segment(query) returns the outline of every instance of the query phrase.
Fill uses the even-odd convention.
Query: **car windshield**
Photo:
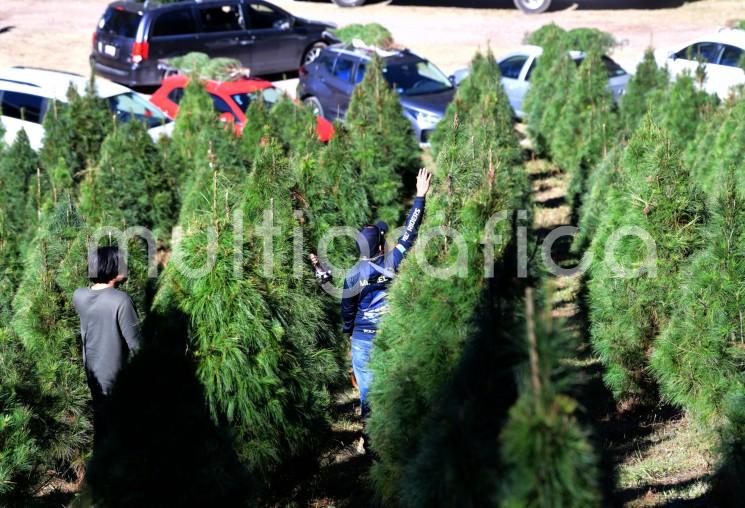
[[[625,70],[618,64],[610,58],[606,56],[603,56],[602,59],[606,69],[609,78],[619,77],[627,74]],[[579,66],[585,58],[583,57],[574,59],[575,63]]]
[[[251,102],[261,97],[266,105],[270,107],[280,100],[283,92],[273,87],[272,87],[252,92],[240,93],[231,95],[231,97],[243,112],[246,112]]]
[[[392,63],[385,66],[384,73],[384,77],[400,95],[407,96],[429,94],[441,92],[452,89],[453,87],[449,80],[438,68],[428,61],[405,62],[403,63]]]
[[[108,105],[112,112],[116,113],[117,119],[123,122],[127,122],[135,119],[144,122],[149,129],[155,127],[171,122],[158,108],[151,104],[135,92],[126,92],[124,93],[107,98]]]
[[[136,13],[109,7],[99,22],[99,29],[108,34],[131,38],[135,38],[141,18],[141,14]]]

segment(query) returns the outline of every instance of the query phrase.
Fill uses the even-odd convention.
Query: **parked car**
[[[406,116],[410,121],[420,143],[427,143],[429,135],[443,116],[455,93],[455,88],[445,75],[431,62],[407,50],[399,51],[386,51],[357,45],[334,45],[323,49],[317,59],[301,68],[297,97],[312,107],[319,115],[331,120],[344,118],[354,89],[364,76],[367,65],[376,53],[382,59],[384,77],[398,94]]]
[[[13,67],[0,71],[0,119],[6,131],[5,141],[11,144],[20,129],[24,129],[28,135],[32,147],[37,150],[42,146],[44,134],[42,123],[52,101],[67,102],[67,94],[71,85],[82,95],[90,80],[82,75],[58,71],[24,67]],[[106,101],[113,114],[123,123],[135,119],[145,122],[152,138],[156,140],[162,135],[170,135],[174,125],[164,112],[149,102],[144,97],[128,88],[101,78],[96,78],[95,83],[96,93]]]
[[[543,51],[539,46],[526,45],[515,52],[509,54],[498,60],[499,65],[502,76],[502,82],[516,117],[522,120],[524,113],[522,109],[524,100],[530,87],[530,78]],[[609,80],[608,88],[612,93],[614,98],[617,102],[625,91],[630,75],[618,64],[608,56],[602,56],[603,62],[607,70]],[[464,68],[456,71],[450,78],[454,83],[458,84],[468,76],[468,69]],[[571,50],[570,55],[578,66],[585,59],[585,53]]]
[[[304,63],[308,63],[318,55],[320,48],[338,41],[328,30],[336,25],[296,17],[280,8],[262,0],[206,0],[180,2],[169,4],[127,1],[115,2],[109,5],[100,20],[93,36],[91,63],[97,74],[128,86],[158,86],[164,76],[157,61],[194,52],[203,52],[212,57],[229,57],[237,59],[255,75],[265,75],[296,71]]]
[[[722,99],[727,97],[735,86],[745,84],[745,73],[741,66],[745,52],[745,30],[735,29],[723,29],[714,34],[691,41],[686,44],[671,51],[659,51],[655,54],[658,62],[661,66],[668,65],[672,79],[685,72],[694,73],[700,61],[706,72],[706,79],[704,83],[704,88],[707,92],[718,95]]]
[[[250,120],[246,116],[246,112],[251,102],[262,99],[269,108],[282,97],[283,92],[274,87],[273,83],[259,79],[251,78],[224,82],[212,80],[208,80],[204,82],[207,91],[212,99],[216,113],[220,115],[221,120],[234,124],[238,133],[242,132],[245,127],[250,124]],[[178,114],[179,105],[189,80],[187,76],[179,73],[163,80],[162,85],[150,98],[151,102],[163,110],[174,120]],[[317,133],[320,140],[327,143],[333,136],[334,130],[333,124],[319,115],[317,119]]]
[[[553,0],[513,0],[516,7],[525,13],[529,14],[533,14],[545,12],[550,6]],[[363,5],[367,0],[331,0],[332,2],[341,7],[355,7]]]

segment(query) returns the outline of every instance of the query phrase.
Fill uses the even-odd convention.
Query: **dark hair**
[[[94,251],[89,249],[88,270],[88,277],[91,282],[106,284],[112,281],[120,274],[126,275],[126,266],[121,261],[122,259],[120,249],[116,246],[99,247]],[[120,272],[120,264],[124,270]]]

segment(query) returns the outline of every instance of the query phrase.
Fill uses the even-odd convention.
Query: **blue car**
[[[409,120],[420,143],[426,144],[432,131],[443,116],[455,93],[455,88],[447,76],[429,61],[407,50],[399,51],[389,51],[357,45],[338,44],[323,48],[315,60],[301,68],[297,97],[312,108],[316,114],[330,120],[344,120],[354,88],[361,81],[372,58],[376,55],[382,59],[384,77],[399,96],[405,115]]]

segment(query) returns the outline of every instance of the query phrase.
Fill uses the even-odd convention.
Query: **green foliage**
[[[97,159],[102,142],[113,125],[112,115],[105,101],[97,96],[92,79],[82,97],[71,84],[68,93],[68,104],[53,102],[44,119],[44,144],[40,153],[43,167],[47,169],[53,168],[59,163],[60,159],[64,160],[74,178],[78,178],[78,173],[84,170]]]
[[[667,69],[658,67],[652,48],[648,48],[645,52],[643,59],[638,65],[634,76],[630,79],[620,103],[620,109],[623,126],[630,136],[655,102],[665,91],[670,83]]]
[[[277,136],[291,156],[298,156],[302,157],[309,156],[322,148],[322,144],[318,137],[317,128],[317,119],[312,110],[303,104],[295,104],[288,96],[283,96],[278,102],[273,105],[269,111],[269,119]]]
[[[242,167],[232,167],[236,162],[224,151],[212,152],[210,165],[198,173],[194,185],[206,191],[200,196],[194,193],[195,204],[182,211],[183,236],[177,249],[180,260],[170,262],[155,307],[161,309],[175,305],[190,318],[190,349],[197,364],[197,375],[204,388],[211,414],[217,422],[226,422],[233,430],[236,450],[241,460],[256,474],[268,474],[289,457],[307,449],[313,442],[314,428],[321,423],[329,398],[325,387],[338,373],[331,336],[313,278],[303,260],[299,261],[302,271],[297,278],[293,270],[293,242],[287,240],[297,226],[290,193],[291,180],[286,160],[277,144],[270,141],[258,154],[248,179],[241,176]],[[213,267],[206,273],[186,275],[180,265],[191,267],[203,266],[212,232],[217,236]],[[265,219],[265,210],[271,213],[279,239],[274,239],[270,257],[266,257],[262,225]],[[236,241],[232,227],[235,213],[242,217],[247,231],[237,245],[241,256],[236,259]]]
[[[192,76],[184,90],[184,96],[179,105],[179,113],[174,127],[172,149],[184,164],[190,164],[197,152],[206,150],[204,137],[213,135],[213,130],[219,130],[219,121],[215,114],[212,101],[205,87],[199,80]],[[188,178],[193,175],[187,171],[187,179],[184,183],[188,185]]]
[[[361,40],[364,44],[384,48],[390,47],[393,43],[393,37],[390,31],[385,27],[378,23],[356,24],[343,25],[343,27],[333,30],[334,35],[347,44],[351,44],[356,39]]]
[[[742,389],[737,393],[731,393],[724,404],[724,412],[726,416],[726,422],[721,429],[721,454],[723,458],[716,473],[712,489],[716,506],[733,507],[739,506],[741,500],[739,494],[745,491],[745,433],[745,396]],[[740,376],[742,382],[742,372]]]
[[[103,143],[98,165],[90,168],[80,188],[80,210],[88,223],[125,229],[129,227],[140,226],[153,230],[157,238],[167,236],[175,218],[176,202],[176,183],[162,165],[165,161],[157,147],[150,137],[144,124],[134,121],[116,127]]]
[[[559,166],[567,170],[571,176],[567,197],[569,205],[576,208],[585,192],[587,175],[606,154],[609,147],[616,138],[618,124],[613,97],[607,87],[607,71],[600,53],[592,50],[583,61],[576,76],[570,85],[568,97],[562,100],[565,104],[549,139],[552,158]]]
[[[27,216],[27,191],[32,178],[39,170],[39,157],[31,147],[25,131],[20,129],[16,139],[9,149],[0,155],[0,322],[7,323],[11,313],[11,302],[22,271],[21,257],[29,238],[29,230],[33,231],[35,226],[34,216]]]
[[[662,395],[707,423],[722,419],[724,401],[729,394],[740,393],[744,391],[742,362],[744,357],[742,345],[745,340],[742,324],[745,269],[745,196],[737,190],[734,171],[720,175],[728,180],[716,203],[710,223],[705,230],[706,248],[696,254],[682,276],[685,281],[676,300],[675,313],[658,341],[651,362],[653,371],[660,383]]]
[[[692,76],[688,74],[683,74],[677,78],[675,82],[670,85],[661,99],[655,102],[652,109],[652,114],[659,125],[670,133],[670,138],[682,148],[695,137],[698,125],[705,118],[712,113],[717,103],[717,99],[698,89]]]
[[[501,459],[506,471],[495,501],[501,507],[532,507],[539,508],[553,506],[592,507],[601,506],[597,460],[586,433],[576,419],[580,409],[577,402],[566,394],[579,382],[576,372],[566,365],[565,359],[575,355],[577,346],[565,331],[563,323],[553,323],[550,311],[550,302],[546,300],[538,316],[534,316],[532,291],[527,291],[527,310],[525,318],[529,323],[526,330],[515,330],[526,336],[529,364],[523,375],[520,398],[509,411],[509,418],[501,433]]]
[[[468,115],[451,124],[453,132],[443,134],[431,196],[428,200],[422,231],[448,225],[464,235],[464,246],[437,239],[427,242],[421,239],[410,253],[388,296],[390,311],[375,342],[372,367],[376,383],[372,386],[370,430],[372,445],[380,458],[373,471],[373,479],[380,495],[385,499],[413,505],[437,492],[467,493],[477,504],[486,484],[482,481],[468,489],[469,469],[455,469],[469,460],[449,464],[454,448],[429,448],[434,443],[451,442],[459,436],[458,411],[452,412],[454,398],[443,392],[450,378],[463,362],[466,346],[478,332],[480,317],[503,315],[497,307],[500,300],[490,289],[489,280],[484,277],[483,232],[493,214],[503,210],[524,209],[528,184],[521,166],[521,153],[513,130],[510,106],[502,89],[490,88]],[[467,264],[457,278],[437,278],[412,258],[425,257],[433,267],[452,266],[464,247],[467,251]],[[511,216],[493,225],[495,237],[509,238],[513,224]],[[493,262],[499,267],[508,248],[508,242],[497,243]],[[488,453],[468,456],[491,472]],[[494,284],[507,295],[509,284]],[[475,442],[461,449],[476,450]],[[437,415],[449,418],[445,425]],[[478,411],[469,411],[469,415],[478,416]]]
[[[33,436],[41,452],[38,464],[34,467],[36,475],[51,472],[61,477],[79,476],[83,471],[85,458],[90,446],[90,423],[87,406],[89,395],[82,364],[78,338],[79,322],[72,305],[71,294],[75,288],[85,284],[87,244],[79,239],[85,228],[71,200],[68,196],[59,202],[53,211],[44,218],[43,223],[25,256],[23,278],[13,303],[14,315],[11,325],[22,346],[23,356],[30,364],[30,370],[33,376],[33,391],[24,402],[31,407],[34,417]]]
[[[231,58],[211,58],[207,54],[199,52],[190,52],[184,55],[171,58],[166,61],[167,65],[184,73],[189,75],[192,79],[197,78],[201,80],[206,80],[227,81],[245,73],[241,61]]]
[[[390,223],[396,223],[400,217],[404,186],[403,182],[413,179],[421,162],[418,145],[413,133],[410,122],[404,117],[398,96],[390,87],[383,76],[381,59],[374,58],[368,68],[362,81],[354,90],[346,117],[346,125],[349,127],[352,151],[360,168],[360,182],[367,192],[368,200],[375,216]]]
[[[682,282],[680,271],[692,253],[702,246],[702,225],[707,221],[703,197],[691,180],[689,170],[681,163],[681,156],[669,133],[648,119],[631,140],[624,154],[617,182],[618,191],[607,195],[605,208],[592,243],[593,263],[590,274],[589,289],[592,342],[606,368],[605,381],[616,397],[632,395],[648,396],[654,383],[648,374],[648,358],[656,347],[657,338],[669,321],[679,286]],[[605,250],[614,234],[621,235],[612,247],[615,260],[623,270],[643,270],[636,277],[624,276],[610,266]],[[649,259],[650,252],[642,239],[633,234],[623,234],[622,228],[641,228],[654,242],[656,259]],[[657,272],[650,274],[651,267]]]
[[[601,52],[607,52],[619,43],[610,34],[594,28],[578,28],[566,31],[552,22],[527,35],[524,40],[525,43],[542,47],[553,44],[557,38],[563,39],[568,50],[585,51],[595,50]]]

